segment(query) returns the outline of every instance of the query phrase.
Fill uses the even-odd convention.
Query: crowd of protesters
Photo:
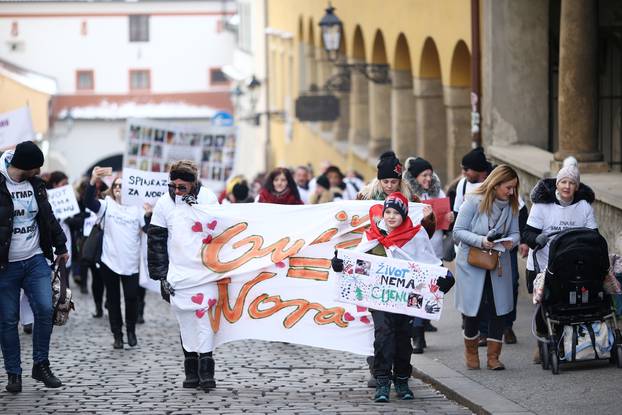
[[[173,212],[191,204],[266,203],[293,205],[328,203],[344,200],[378,200],[370,210],[371,225],[356,250],[376,255],[392,256],[396,245],[404,258],[437,265],[455,260],[456,275],[455,304],[463,319],[465,362],[468,369],[480,369],[478,347],[486,347],[487,369],[504,370],[500,357],[503,343],[510,344],[517,342],[512,326],[515,319],[519,276],[518,259],[538,246],[540,263],[547,263],[547,234],[561,226],[560,221],[597,229],[591,204],[595,194],[581,181],[576,162],[568,161],[554,178],[540,180],[531,193],[531,214],[518,194],[519,177],[509,165],[492,166],[480,147],[462,157],[462,175],[444,188],[431,163],[414,155],[402,163],[391,150],[380,155],[375,177],[366,179],[354,171],[345,173],[337,166],[325,162],[317,175],[308,164],[292,168],[278,167],[251,180],[241,176],[232,176],[218,196],[201,184],[196,165],[190,161],[178,161],[170,166],[168,191],[152,206],[146,203],[142,208],[126,205],[121,201],[122,177],[106,167],[94,167],[75,187],[80,214],[57,221],[46,197],[46,191],[70,184],[67,175],[59,171],[39,175],[44,156],[33,142],[25,142],[0,157],[0,336],[9,392],[21,392],[21,363],[17,321],[24,323],[24,331],[33,335],[33,377],[51,388],[63,385],[50,369],[48,355],[52,324],[50,266],[63,260],[83,294],[89,294],[88,282],[90,274],[95,319],[108,315],[115,350],[124,348],[123,326],[130,348],[139,344],[135,325],[144,323],[145,289],[139,283],[141,239],[147,237],[147,267],[150,279],[160,281],[161,295],[166,301],[173,292],[166,276],[177,270],[169,237]],[[392,382],[400,399],[414,399],[407,382],[411,372],[410,353],[421,354],[427,346],[425,332],[437,330],[426,320],[399,314],[372,310],[375,328],[374,355],[367,358],[371,376],[367,386],[375,388],[374,401],[387,402]],[[215,388],[215,355],[187,350],[182,343],[185,377],[183,388]],[[408,203],[450,197],[451,210],[438,218],[431,207],[425,204],[421,224],[414,224],[408,216]],[[498,243],[503,246],[496,269],[483,269],[471,260],[472,250],[491,249]],[[94,262],[82,256],[83,245],[95,225],[103,230],[101,257]],[[535,273],[530,254],[527,264],[527,288],[531,291]],[[450,273],[438,283],[443,293],[451,289],[454,279]],[[449,229],[437,229],[438,222],[449,223]],[[333,269],[339,273],[339,259],[332,260]],[[121,308],[121,286],[125,308]]]

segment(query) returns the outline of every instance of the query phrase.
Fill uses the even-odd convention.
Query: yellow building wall
[[[5,76],[0,75],[0,113],[12,111],[24,106],[28,106],[31,111],[31,115],[34,129],[37,133],[44,134],[48,131],[49,125],[49,107],[50,95],[29,88]]]
[[[431,38],[436,46],[440,63],[440,76],[443,85],[464,87],[466,79],[451,72],[452,59],[458,43],[462,42],[471,50],[470,0],[332,0],[336,14],[343,23],[344,40],[346,55],[352,58],[354,33],[357,27],[361,30],[365,46],[364,53],[367,62],[371,62],[374,55],[374,40],[379,32],[383,37],[388,64],[393,68],[403,69],[408,60],[396,52],[399,35],[405,36],[410,54],[410,68],[414,78],[428,78],[427,62],[422,62],[422,51],[427,38]],[[268,36],[268,84],[271,110],[288,110],[293,118],[293,103],[299,94],[300,42],[317,48],[321,46],[321,33],[318,23],[323,16],[328,3],[324,0],[268,0],[268,26],[273,34]],[[294,119],[291,128],[291,138],[287,138],[287,130],[281,121],[270,119],[270,128],[272,159],[275,165],[293,166],[310,162],[317,170],[326,159],[344,169],[355,169],[369,179],[375,176],[375,161],[361,159],[350,151],[341,152],[330,142],[320,137],[318,130]],[[280,57],[293,57],[293,71],[287,73]]]

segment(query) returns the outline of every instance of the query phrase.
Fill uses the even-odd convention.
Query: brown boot
[[[487,365],[488,369],[493,370],[504,370],[505,366],[499,361],[499,357],[501,352],[502,347],[502,343],[500,342],[488,340],[487,345]]]
[[[480,365],[478,351],[478,341],[479,341],[478,337],[472,338],[474,339],[469,339],[465,337],[464,339],[465,347],[465,361],[467,368],[471,370],[474,369],[479,369]]]

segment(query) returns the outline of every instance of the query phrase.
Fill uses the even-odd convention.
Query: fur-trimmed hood
[[[438,198],[441,190],[441,182],[439,177],[433,172],[431,184],[429,189],[424,189],[412,175],[409,170],[405,170],[403,176],[403,180],[407,182],[410,186],[413,191],[413,193],[419,196],[424,193],[428,194],[430,198]]]
[[[540,203],[544,204],[551,203],[559,203],[556,197],[556,179],[554,178],[541,179],[532,190],[530,195],[532,203]],[[595,201],[595,195],[592,189],[588,186],[582,183],[580,183],[574,197],[573,204],[580,202],[579,201],[584,200],[591,204]]]

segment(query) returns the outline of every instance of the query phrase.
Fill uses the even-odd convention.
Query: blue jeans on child
[[[48,358],[49,346],[52,329],[53,308],[52,303],[51,269],[42,253],[28,259],[9,263],[4,271],[0,271],[0,341],[6,372],[13,374],[21,374],[21,358],[18,328],[20,304],[20,289],[23,289],[28,298],[34,315],[33,342],[33,360],[35,364],[46,362]]]

